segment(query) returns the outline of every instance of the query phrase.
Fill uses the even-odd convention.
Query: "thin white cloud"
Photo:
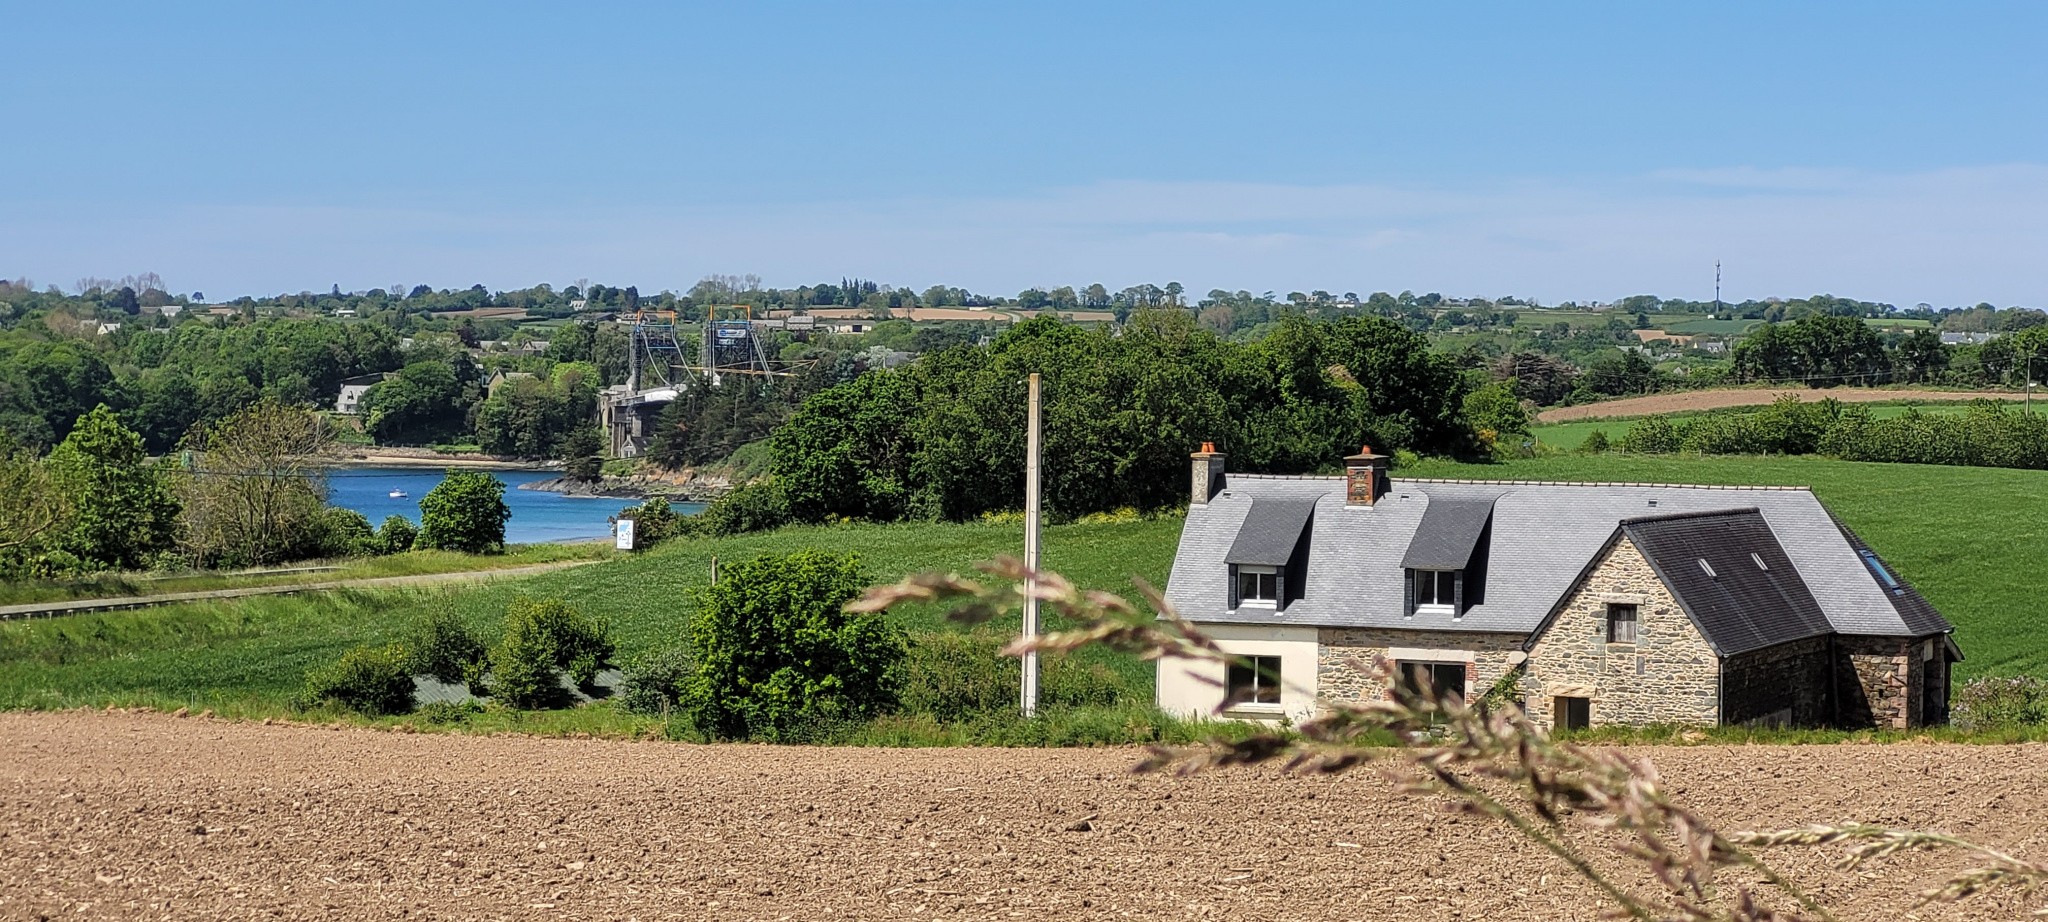
[[[1611,180],[1498,182],[1459,188],[1362,184],[1315,186],[1210,182],[1110,182],[1013,197],[830,202],[755,207],[586,209],[517,207],[485,212],[361,208],[227,207],[195,209],[143,221],[103,222],[60,213],[18,214],[0,226],[1,271],[66,283],[73,277],[155,270],[180,287],[213,295],[417,283],[508,287],[581,278],[681,289],[706,273],[752,271],[784,286],[854,275],[903,285],[950,284],[1005,294],[1030,285],[1183,281],[1191,290],[1411,290],[1580,300],[1643,293],[1708,297],[1715,259],[1724,262],[1731,297],[1831,293],[1901,303],[2048,303],[2048,166],[2026,164],[1889,174],[1839,170],[1676,170]]]

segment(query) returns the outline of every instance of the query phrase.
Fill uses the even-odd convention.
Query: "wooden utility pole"
[[[1031,373],[1028,380],[1028,403],[1024,562],[1028,573],[1024,588],[1022,636],[1028,639],[1039,634],[1039,602],[1035,595],[1036,585],[1035,574],[1039,567],[1041,425],[1040,420],[1040,374]],[[1021,706],[1023,715],[1028,718],[1035,716],[1039,694],[1039,654],[1035,651],[1027,651],[1022,658]]]

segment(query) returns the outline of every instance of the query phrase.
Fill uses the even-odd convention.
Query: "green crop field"
[[[1610,317],[1627,315],[1608,312],[1521,309],[1516,311],[1516,325],[1522,327],[1548,327],[1556,323],[1567,323],[1574,327],[1605,327]]]
[[[1679,319],[1665,322],[1653,316],[1651,321],[1667,332],[1676,334],[1699,335],[1730,335],[1739,334],[1762,322],[1757,320],[1731,319],[1727,320],[1710,319],[1703,317],[1688,319]]]
[[[308,667],[330,662],[352,645],[394,641],[426,611],[447,607],[494,636],[506,602],[517,595],[560,596],[612,622],[623,661],[678,643],[715,557],[730,561],[813,546],[858,552],[879,582],[925,570],[968,571],[977,562],[1021,550],[1017,525],[907,525],[799,528],[729,539],[677,542],[633,557],[483,586],[441,591],[336,592],[316,597],[282,597],[0,624],[0,709],[119,705],[204,708],[247,716],[282,715]],[[1807,484],[1958,625],[1958,640],[1968,657],[1958,677],[2021,672],[2048,674],[2048,639],[2040,635],[2037,562],[2048,549],[2048,473],[1999,469],[1853,463],[1810,458],[1627,457],[1604,455],[1550,457],[1486,465],[1426,461],[1400,472],[1402,476],[1739,484]],[[1057,526],[1045,532],[1045,563],[1083,585],[1133,593],[1132,576],[1163,584],[1182,521],[1165,518],[1135,522]],[[1150,700],[1151,665],[1101,652],[1131,702]],[[935,609],[890,614],[912,632],[947,629]],[[593,732],[617,717],[607,710],[576,726]],[[1015,630],[1014,618],[996,629]]]

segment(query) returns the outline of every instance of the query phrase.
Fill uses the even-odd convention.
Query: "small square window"
[[[1553,719],[1556,728],[1562,730],[1580,730],[1590,728],[1590,701],[1587,697],[1567,696],[1558,696],[1553,699],[1554,705]]]
[[[1459,571],[1412,570],[1411,575],[1413,590],[1411,611],[1425,609],[1437,611],[1448,611],[1454,616],[1460,616],[1464,613],[1458,609],[1459,595]]]
[[[1607,643],[1635,643],[1637,639],[1638,613],[1638,606],[1634,604],[1611,603],[1606,606]]]
[[[1277,656],[1248,656],[1228,665],[1226,681],[1227,703],[1234,704],[1281,705],[1281,658]]]
[[[1280,583],[1278,569],[1273,567],[1238,566],[1236,572],[1238,601],[1240,606],[1263,607],[1278,607]]]

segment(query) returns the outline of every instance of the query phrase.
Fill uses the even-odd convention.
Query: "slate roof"
[[[1858,556],[1852,537],[1805,488],[1395,480],[1373,508],[1346,508],[1344,477],[1291,477],[1232,474],[1211,502],[1190,508],[1169,581],[1166,597],[1182,615],[1194,621],[1424,629],[1530,634],[1542,623],[1624,521],[1650,515],[1755,509],[1835,632],[1850,634],[1919,637],[1950,629],[1941,617],[1883,589]],[[1404,563],[1433,505],[1469,507],[1490,503],[1492,525],[1484,599],[1458,618],[1420,613],[1404,618]],[[1257,499],[1313,504],[1303,596],[1283,609],[1229,609],[1228,557]],[[1465,521],[1463,512],[1439,515],[1447,521]]]
[[[1909,631],[1916,636],[1948,631],[1953,628],[1916,589],[1902,578],[1897,577],[1897,571],[1878,557],[1879,562],[1887,568],[1899,582],[1899,590],[1891,594],[1893,604]],[[1865,542],[1852,531],[1843,526],[1842,531],[1852,548],[1860,554],[1871,550]],[[1862,633],[1852,631],[1843,633]]]
[[[1637,518],[1625,521],[1620,529],[1642,552],[1717,654],[1728,656],[1831,633],[1834,628],[1758,510],[1746,509]]]
[[[1471,559],[1478,540],[1491,517],[1495,497],[1479,495],[1467,496],[1444,496],[1433,499],[1427,506],[1413,538],[1409,544],[1402,562],[1404,568],[1443,570],[1464,568]]]
[[[1225,560],[1229,564],[1278,566],[1287,564],[1294,555],[1314,510],[1315,501],[1290,497],[1267,497],[1256,499],[1240,527]]]

